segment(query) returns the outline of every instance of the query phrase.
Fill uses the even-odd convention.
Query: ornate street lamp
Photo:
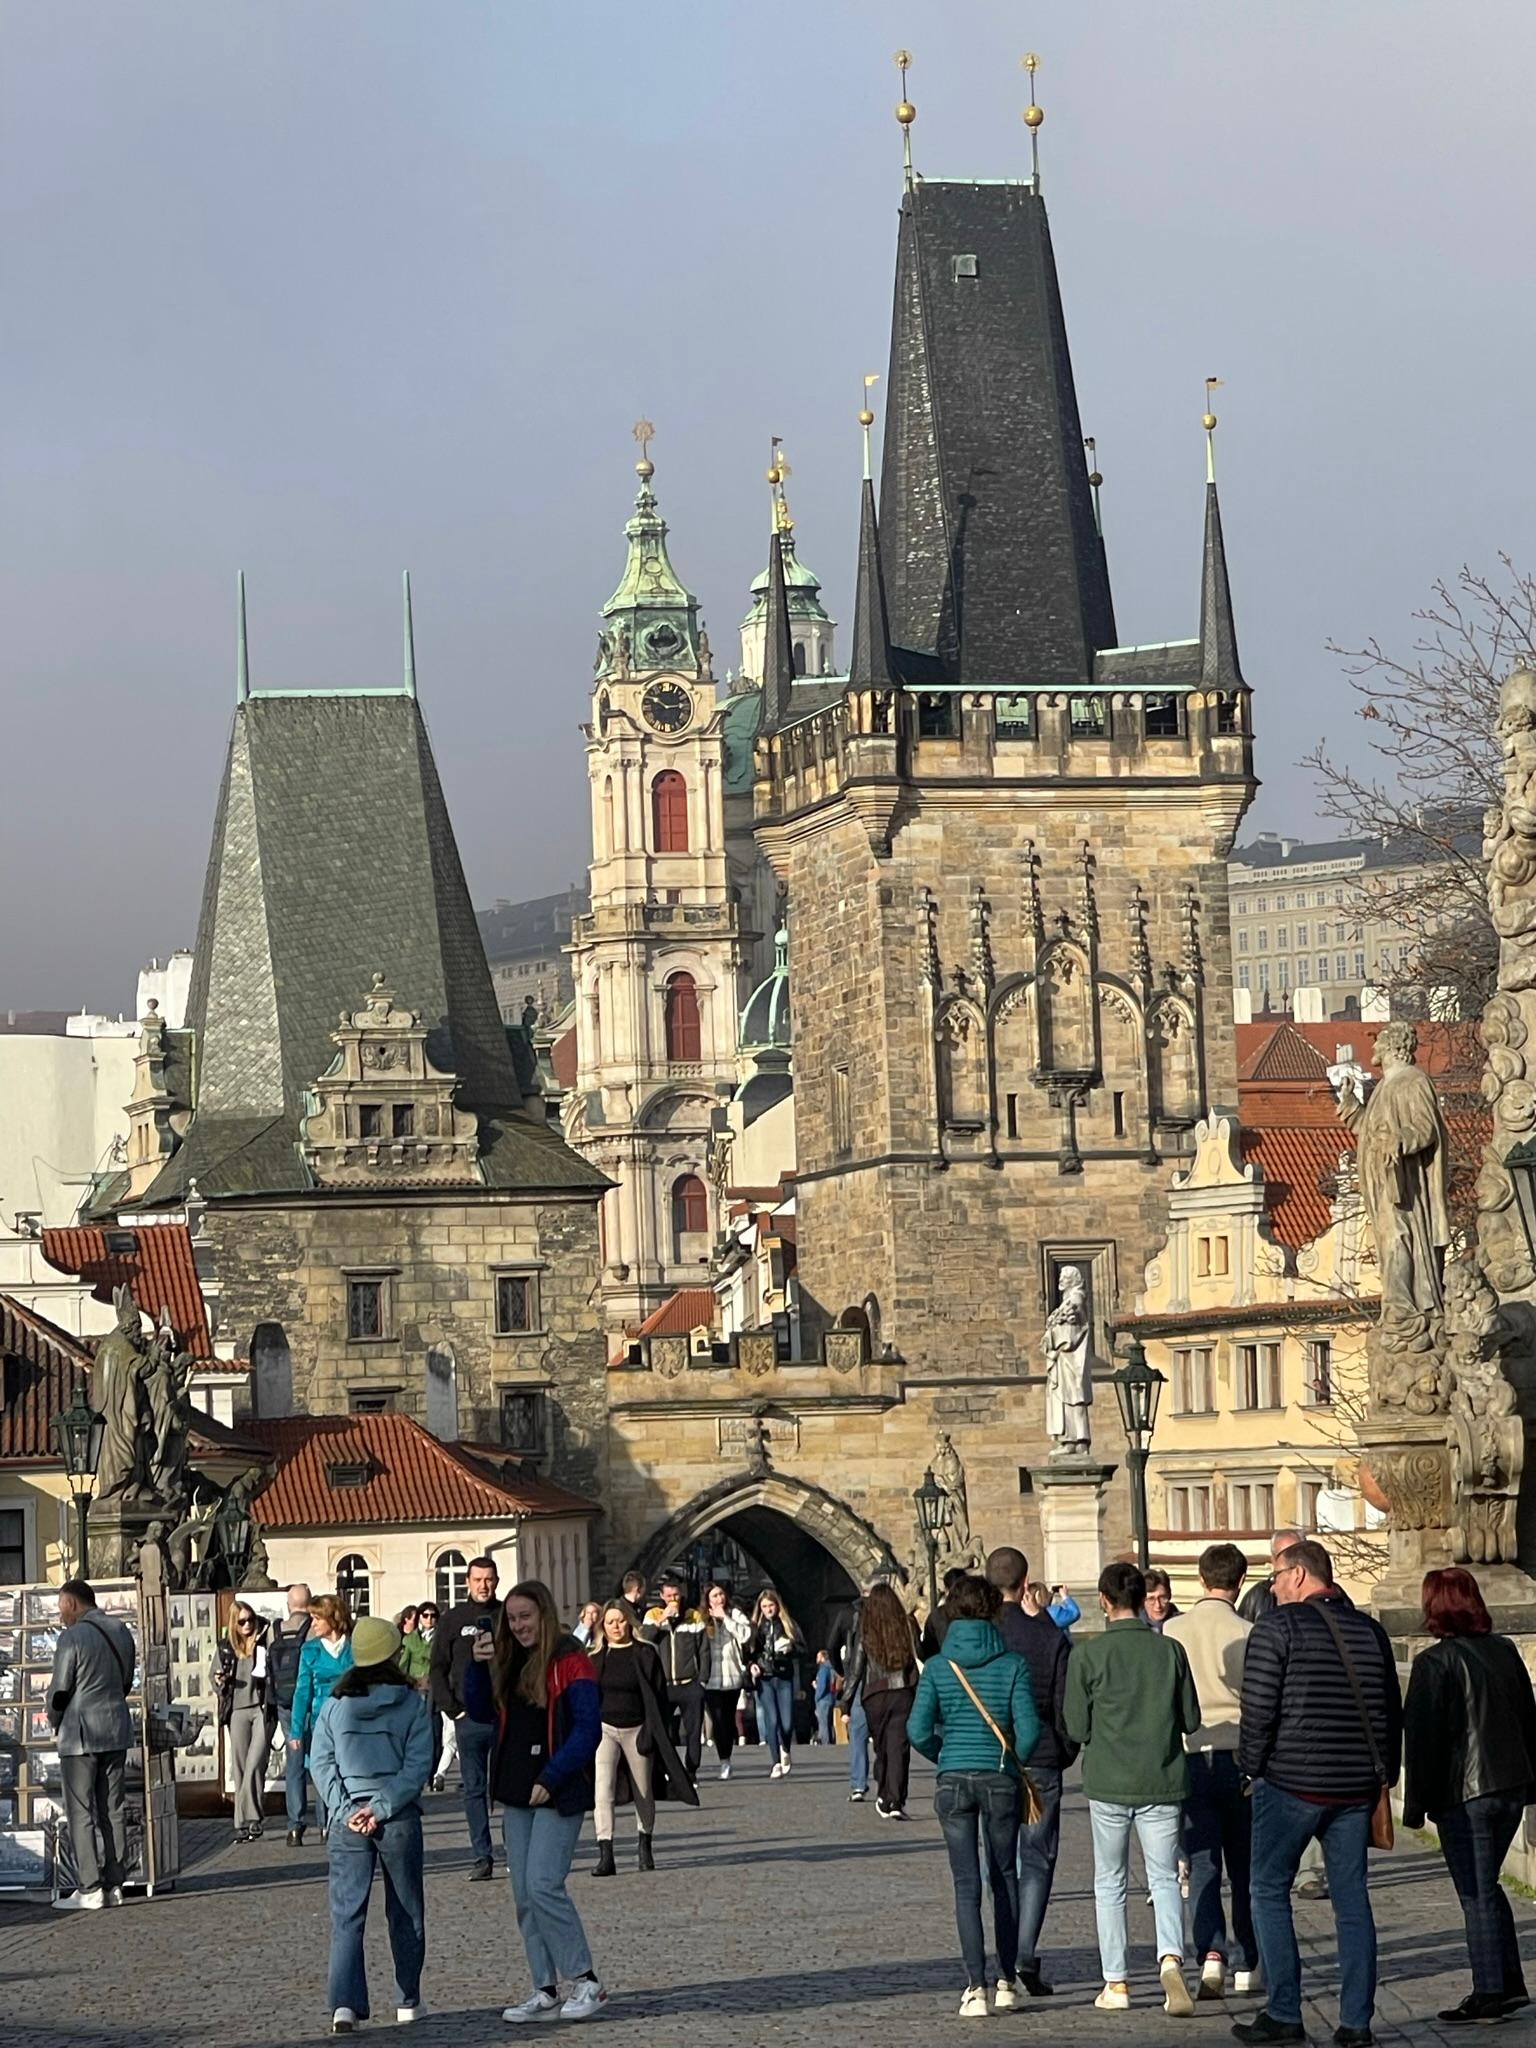
[[[936,1482],[932,1469],[927,1468],[922,1484],[914,1490],[914,1499],[927,1557],[929,1616],[937,1611],[937,1564],[938,1542],[944,1523],[947,1500],[946,1492]]]
[[[1536,1140],[1527,1138],[1511,1148],[1503,1162],[1513,1185],[1517,1209],[1532,1258],[1536,1261]]]
[[[1140,1568],[1145,1571],[1150,1563],[1146,1469],[1160,1395],[1167,1379],[1159,1370],[1149,1365],[1143,1345],[1134,1337],[1126,1347],[1124,1364],[1109,1377],[1114,1388],[1127,1441],[1132,1493],[1133,1529],[1136,1538]]]
[[[83,1386],[78,1386],[71,1407],[54,1417],[54,1432],[71,1486],[78,1523],[78,1573],[83,1577],[89,1573],[88,1514],[104,1436],[105,1418],[89,1407]]]

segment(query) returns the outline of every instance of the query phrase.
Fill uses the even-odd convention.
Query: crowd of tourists
[[[747,1608],[719,1581],[695,1605],[680,1575],[650,1587],[636,1574],[567,1625],[546,1585],[526,1580],[502,1595],[492,1559],[473,1561],[462,1602],[352,1620],[341,1597],[295,1585],[277,1621],[235,1599],[212,1673],[233,1790],[236,1841],[262,1835],[267,1755],[282,1732],[288,1845],[303,1848],[312,1808],[329,1860],[331,2029],[347,2034],[370,2015],[363,1939],[374,1875],[382,1878],[400,2024],[420,2015],[426,1939],[421,1798],[457,1763],[474,1883],[494,1877],[496,1815],[530,1990],[501,2013],[507,2024],[590,2018],[607,2000],[568,1881],[588,1812],[597,1838],[593,1878],[617,1877],[616,1816],[633,1809],[636,1871],[654,1872],[657,1811],[666,1802],[696,1806],[706,1730],[724,1780],[750,1731],[774,1780],[793,1770],[798,1704],[808,1692],[816,1741],[846,1735],[850,1802],[873,1800],[878,1819],[906,1821],[913,1750],[937,1766],[934,1806],[947,1855],[964,1976],[960,2016],[980,2017],[1054,1995],[1041,1946],[1060,1843],[1063,1774],[1080,1759],[1092,1850],[1102,2013],[1134,2006],[1127,1923],[1131,1839],[1139,1844],[1156,1937],[1156,1997],[1174,2018],[1232,1994],[1264,2000],[1231,2030],[1244,2043],[1305,2041],[1292,1889],[1321,1879],[1336,1924],[1341,1981],[1339,2048],[1371,2043],[1377,1969],[1367,1852],[1390,1843],[1396,1783],[1406,1826],[1433,1821],[1465,1921],[1473,1988],[1441,2023],[1495,2025],[1530,2003],[1500,1868],[1536,1790],[1536,1698],[1518,1649],[1495,1631],[1474,1575],[1457,1567],[1429,1572],[1423,1584],[1424,1649],[1402,1697],[1389,1638],[1338,1586],[1324,1546],[1286,1531],[1273,1540],[1269,1575],[1243,1594],[1249,1561],[1231,1542],[1211,1545],[1199,1559],[1200,1596],[1181,1613],[1166,1574],[1113,1562],[1096,1588],[1103,1627],[1090,1632],[1067,1589],[1036,1584],[1018,1548],[994,1549],[981,1573],[952,1572],[921,1633],[894,1586],[876,1581],[814,1653],[771,1586]],[[127,1851],[123,1788],[134,1645],[81,1580],[60,1592],[60,1636],[50,1699],[79,1884],[59,1905],[77,1911],[122,1904]]]

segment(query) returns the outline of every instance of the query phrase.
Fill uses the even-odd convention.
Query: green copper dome
[[[666,543],[668,526],[660,516],[650,482],[651,466],[647,461],[638,466],[642,479],[633,514],[625,528],[629,552],[619,585],[604,607],[596,671],[614,675],[655,670],[697,671],[703,668],[697,599],[681,584],[669,560]]]
[[[788,930],[781,926],[775,933],[775,965],[766,979],[754,990],[742,1012],[739,1029],[739,1049],[747,1052],[769,1048],[789,1050],[791,1046],[790,992],[787,960]]]
[[[785,528],[779,532],[778,539],[782,554],[788,606],[791,617],[810,617],[827,621],[828,616],[820,600],[821,585],[815,573],[797,560],[792,529]],[[751,583],[752,604],[747,621],[759,619],[765,609],[770,572],[766,566]]]

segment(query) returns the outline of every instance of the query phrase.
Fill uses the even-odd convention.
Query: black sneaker
[[[855,1789],[850,1791],[848,1798],[850,1803],[863,1803],[867,1798],[867,1791]]]
[[[1470,1994],[1456,2007],[1438,2012],[1439,2021],[1449,2026],[1495,2023],[1510,2015],[1503,1994],[1479,1994],[1474,1992]]]
[[[1046,1997],[1054,1995],[1054,1986],[1044,1979],[1038,1967],[1031,1970],[1019,1969],[1017,1980],[1029,1997],[1034,1998]]]
[[[1307,2038],[1303,2024],[1277,2021],[1265,2010],[1256,2014],[1250,2021],[1235,2023],[1231,2029],[1232,2036],[1240,2042],[1248,2044],[1281,2043],[1305,2043]]]
[[[474,1882],[491,1881],[493,1874],[493,1866],[490,1858],[477,1860],[473,1865],[469,1874],[469,1881]]]
[[[286,1843],[291,1848],[297,1848],[303,1845],[305,1829],[301,1827],[291,1827],[287,1832]]]
[[[1352,2028],[1341,2025],[1334,2031],[1333,2040],[1338,2048],[1373,2048],[1374,2037],[1369,2027],[1361,2028]]]
[[[1518,1990],[1508,1991],[1502,1994],[1500,2001],[1503,2012],[1507,2015],[1524,2008],[1532,2002],[1523,1984]]]

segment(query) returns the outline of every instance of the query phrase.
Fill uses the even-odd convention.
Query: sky
[[[1313,829],[1314,789],[1299,761],[1320,733],[1354,759],[1365,736],[1330,642],[1406,644],[1434,578],[1509,552],[1529,566],[1536,280],[1517,243],[1536,199],[1528,104],[1536,31],[1530,0],[1488,0],[1454,14],[1420,0],[1163,0],[781,0],[771,9],[742,0],[583,0],[0,0],[0,1007],[131,1008],[138,965],[192,941],[234,691],[236,571],[247,574],[253,687],[368,686],[399,675],[399,572],[412,571],[419,687],[475,901],[543,893],[582,876],[588,852],[582,740],[598,614],[621,569],[638,416],[655,421],[656,484],[679,574],[700,597],[721,668],[767,546],[769,436],[784,436],[798,540],[847,636],[856,532],[861,375],[886,366],[900,164],[894,48],[910,48],[916,167],[932,177],[1026,175],[1024,48],[1039,51],[1043,168],[1085,431],[1096,436],[1118,627],[1126,642],[1186,637],[1197,628],[1204,376],[1216,373],[1223,512],[1263,787],[1246,828]]]

